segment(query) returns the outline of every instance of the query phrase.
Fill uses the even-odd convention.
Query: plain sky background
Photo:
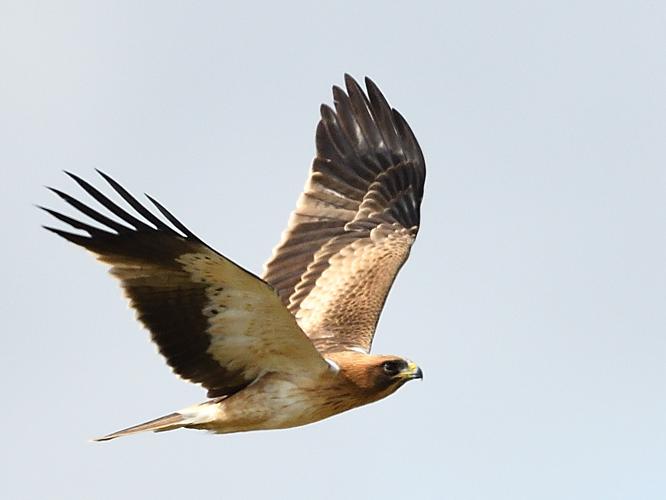
[[[528,499],[664,499],[666,492],[666,4],[662,0],[391,2],[36,2],[0,2],[0,210],[2,214],[2,425],[0,497],[8,499],[261,498],[313,499],[317,498]],[[87,198],[61,171],[69,169],[103,187],[93,168],[107,171],[135,194],[151,193],[213,247],[257,273],[277,242],[305,180],[314,150],[314,133],[320,102],[331,102],[330,85],[342,83],[343,72],[371,76],[413,127],[427,158],[428,174],[419,239],[389,298],[380,325],[374,351],[406,355],[423,366],[425,381],[409,384],[387,400],[304,428],[226,436],[190,431],[145,435],[97,445],[86,440],[203,400],[204,391],[173,376],[127,308],[116,284],[89,255],[39,228],[54,221],[31,205],[66,206],[42,187],[48,184]]]

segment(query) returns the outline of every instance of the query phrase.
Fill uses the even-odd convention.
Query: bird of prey
[[[422,378],[421,368],[401,356],[369,354],[378,319],[392,283],[407,258],[418,231],[425,176],[425,162],[417,140],[404,118],[391,108],[377,86],[367,77],[365,93],[354,79],[345,74],[345,90],[333,86],[334,109],[323,104],[316,132],[316,153],[307,182],[280,242],[259,278],[208,246],[152,197],[148,197],[158,212],[151,212],[110,176],[99,172],[128,207],[123,208],[77,175],[67,174],[110,214],[106,215],[60,190],[52,189],[63,200],[96,223],[92,225],[50,209],[43,209],[78,232],[49,227],[44,228],[92,252],[99,260],[111,266],[110,273],[119,279],[130,304],[176,375],[207,388],[208,400],[162,417],[100,437],[101,441],[145,431],[160,432],[184,427],[226,433],[300,426],[382,399],[412,379]]]

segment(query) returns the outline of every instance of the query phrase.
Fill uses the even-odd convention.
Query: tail
[[[189,423],[191,420],[180,413],[176,412],[141,424],[117,431],[107,435],[93,439],[93,441],[99,442],[111,440],[120,437],[147,431],[158,432],[172,430],[183,427]]]
[[[106,441],[120,437],[134,434],[146,431],[159,432],[167,431],[185,427],[199,429],[205,429],[209,428],[208,424],[215,422],[219,422],[223,414],[221,410],[221,403],[226,398],[219,398],[198,404],[189,407],[162,417],[97,438],[92,441]]]

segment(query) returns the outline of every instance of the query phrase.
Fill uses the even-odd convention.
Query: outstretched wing
[[[286,309],[273,289],[263,281],[211,249],[192,233],[162,206],[150,198],[159,211],[177,230],[173,229],[143,206],[115,181],[100,172],[113,188],[145,221],[133,216],[82,179],[68,174],[93,198],[124,223],[119,223],[66,194],[57,190],[52,190],[72,206],[104,227],[100,229],[49,209],[44,209],[60,220],[88,234],[82,235],[47,227],[51,231],[97,255],[98,259],[111,265],[111,273],[119,279],[140,321],[150,330],[152,338],[175,373],[208,389],[208,397],[228,396],[242,389],[268,371],[299,372],[324,370],[328,365],[298,326],[292,314]]]
[[[389,105],[374,83],[366,78],[367,97],[354,79],[345,75],[346,93],[338,87],[333,88],[335,111],[323,104],[316,134],[317,152],[308,181],[281,241],[265,268],[264,279],[274,286],[300,325],[321,352],[355,348],[369,351],[377,322],[392,283],[407,257],[418,230],[425,177],[425,162],[417,140],[403,117]]]

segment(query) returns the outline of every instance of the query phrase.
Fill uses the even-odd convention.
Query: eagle
[[[120,282],[129,302],[174,373],[207,389],[207,400],[159,418],[97,438],[98,442],[146,431],[159,432],[183,428],[204,430],[220,434],[302,426],[379,400],[391,394],[408,381],[423,378],[421,368],[402,356],[370,354],[377,322],[394,279],[407,258],[418,231],[425,176],[425,161],[419,145],[404,117],[390,106],[378,87],[367,77],[364,90],[351,76],[345,74],[345,89],[333,86],[334,108],[322,104],[316,134],[316,152],[307,181],[280,241],[259,278],[204,243],[159,202],[145,195],[155,208],[151,211],[110,176],[98,171],[126,207],[119,205],[79,176],[66,172],[99,206],[95,208],[58,189],[48,188],[95,225],[44,207],[40,207],[72,229],[44,228],[93,253]]]

